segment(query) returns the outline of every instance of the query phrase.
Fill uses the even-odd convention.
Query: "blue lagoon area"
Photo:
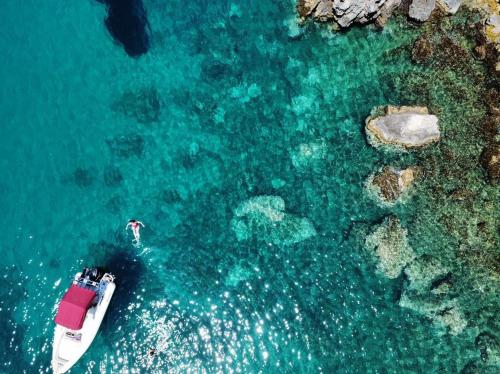
[[[495,83],[483,61],[473,56],[475,13],[467,11],[418,27],[397,14],[381,29],[371,25],[341,31],[309,21],[299,26],[294,1],[159,1],[32,1],[0,1],[1,26],[0,92],[1,146],[0,208],[6,219],[0,243],[0,373],[50,373],[54,317],[58,303],[75,273],[85,266],[104,266],[117,277],[117,289],[106,318],[91,348],[70,372],[81,373],[419,373],[496,372],[500,364],[498,242],[498,187],[490,183],[479,161],[486,142],[478,125],[488,118],[488,94]],[[363,127],[373,108],[386,105],[425,105],[440,118],[441,141],[417,151],[393,152],[371,146]],[[412,189],[395,203],[380,202],[369,186],[370,177],[388,165],[399,168],[414,167],[419,171]],[[144,221],[141,246],[134,246],[125,226],[130,217]],[[432,56],[420,60],[415,49],[425,38],[436,47]],[[150,347],[159,351],[155,357],[147,357]]]

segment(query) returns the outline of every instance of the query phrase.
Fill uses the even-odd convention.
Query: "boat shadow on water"
[[[115,244],[103,241],[91,246],[91,252],[98,253],[95,257],[96,263],[106,271],[114,275],[116,280],[116,289],[101,327],[101,331],[106,341],[112,341],[118,327],[122,324],[128,313],[127,309],[135,296],[141,280],[145,272],[145,265],[128,243],[119,243]]]

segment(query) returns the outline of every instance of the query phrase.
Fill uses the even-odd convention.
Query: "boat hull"
[[[82,328],[79,330],[72,330],[60,325],[56,325],[54,336],[52,359],[52,367],[54,373],[66,373],[80,359],[90,346],[98,331],[108,307],[116,287],[115,283],[108,283],[101,299],[97,306],[90,308],[87,312]]]

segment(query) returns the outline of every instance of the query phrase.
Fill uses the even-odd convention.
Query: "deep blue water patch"
[[[105,20],[105,24],[109,32],[116,42],[122,45],[127,54],[132,57],[138,57],[148,52],[150,45],[150,26],[147,18],[147,14],[142,0],[96,0],[106,5],[107,11],[107,15]]]

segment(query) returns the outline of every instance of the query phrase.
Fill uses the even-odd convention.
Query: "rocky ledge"
[[[383,23],[391,15],[392,11],[400,5],[401,0],[367,0],[363,1],[357,0],[298,0],[297,5],[297,9],[301,17],[306,18],[310,17],[316,21],[323,22],[334,21],[341,27],[345,28],[355,23],[362,24],[377,20],[378,22]]]
[[[343,28],[349,27],[353,24],[362,24],[375,21],[380,24],[384,24],[394,10],[400,6],[402,0],[302,0],[298,0],[297,7],[300,16],[304,19],[310,17],[316,21],[323,22],[333,21]],[[457,11],[461,4],[462,0],[414,0],[410,2],[409,12],[409,16],[418,21],[424,21],[428,19],[435,8],[438,7],[447,14],[453,14]]]
[[[424,107],[415,106],[411,107],[407,106],[396,107],[392,106],[378,107],[373,110],[371,115],[366,120],[366,132],[370,143],[376,147],[383,145],[392,145],[401,148],[415,148],[424,146],[437,141],[440,139],[440,132],[438,124],[438,119],[435,115],[429,114],[428,109]]]

